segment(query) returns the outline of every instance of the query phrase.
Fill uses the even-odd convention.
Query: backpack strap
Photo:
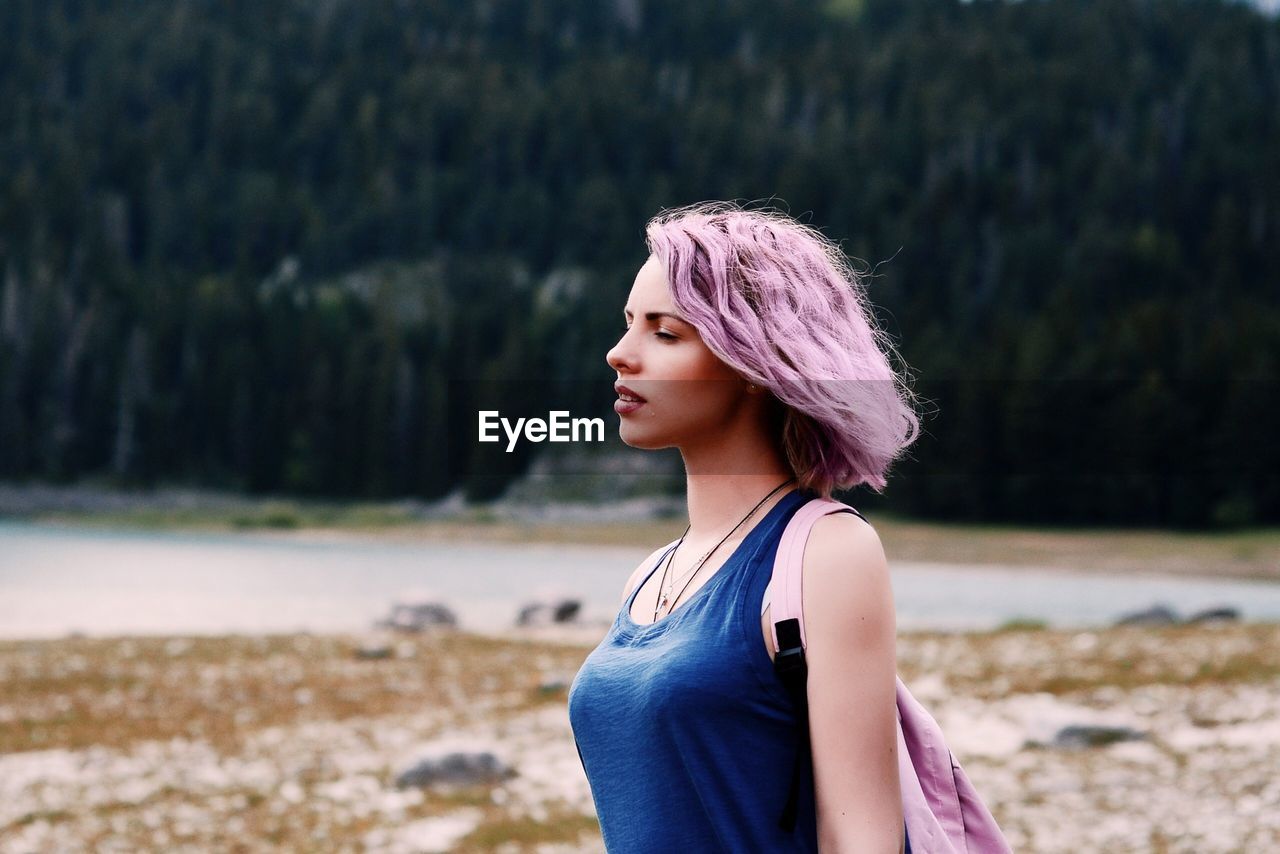
[[[795,619],[799,637],[799,644],[802,648],[807,646],[802,613],[802,563],[804,550],[814,523],[822,516],[843,512],[852,513],[867,521],[865,516],[851,506],[829,499],[815,498],[804,505],[793,515],[782,535],[778,548],[772,576],[764,596],[764,607],[772,607],[770,620],[773,626],[774,648],[781,652],[784,648],[779,639],[778,625],[790,619]]]
[[[806,645],[802,615],[802,570],[803,552],[813,525],[819,517],[841,512],[852,512],[865,519],[860,513],[847,505],[828,499],[815,498],[803,505],[792,517],[782,535],[765,601],[773,594],[771,620],[775,650],[774,669],[797,709],[799,742],[791,777],[788,798],[779,820],[779,827],[788,833],[793,831],[797,820],[799,788],[804,757],[810,751],[808,722]]]

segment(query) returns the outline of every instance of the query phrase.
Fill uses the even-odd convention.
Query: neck
[[[705,448],[681,448],[686,470],[686,489],[690,539],[697,539],[725,533],[776,487],[792,476],[778,449],[762,435],[740,434]],[[798,486],[793,481],[775,492],[755,514],[755,521],[778,501]],[[753,523],[749,521],[744,527],[749,528]]]

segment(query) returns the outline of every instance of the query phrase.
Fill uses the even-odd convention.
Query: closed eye
[[[666,341],[671,341],[673,342],[679,340],[679,336],[660,329],[654,333],[656,337]],[[631,327],[628,325],[624,327],[624,331],[629,331]]]

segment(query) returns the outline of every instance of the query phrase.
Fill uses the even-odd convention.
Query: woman
[[[625,585],[621,611],[606,637],[589,656],[571,686],[568,710],[609,852],[898,852],[906,843],[897,775],[895,699],[895,619],[886,560],[876,533],[862,518],[845,513],[822,517],[814,526],[802,561],[811,753],[800,749],[798,712],[772,668],[773,645],[766,592],[780,535],[792,514],[809,499],[862,483],[882,490],[888,466],[919,430],[909,393],[888,362],[893,348],[874,324],[859,281],[837,248],[815,231],[781,214],[707,203],[663,214],[647,225],[649,258],[637,274],[625,308],[626,332],[606,358],[616,372],[620,438],[633,448],[679,448],[686,468],[689,524],[682,538],[646,557]],[[797,823],[789,832],[779,823],[797,760],[801,765]]]

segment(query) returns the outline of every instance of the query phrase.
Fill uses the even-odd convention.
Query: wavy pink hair
[[[711,202],[661,212],[646,225],[646,246],[664,267],[675,307],[695,327],[710,350],[745,379],[767,389],[782,406],[777,413],[780,447],[801,486],[828,498],[833,491],[865,483],[878,492],[884,490],[889,465],[919,434],[919,422],[910,390],[888,360],[898,355],[887,335],[875,325],[862,281],[837,246],[815,229],[773,210],[745,210],[732,203]]]

